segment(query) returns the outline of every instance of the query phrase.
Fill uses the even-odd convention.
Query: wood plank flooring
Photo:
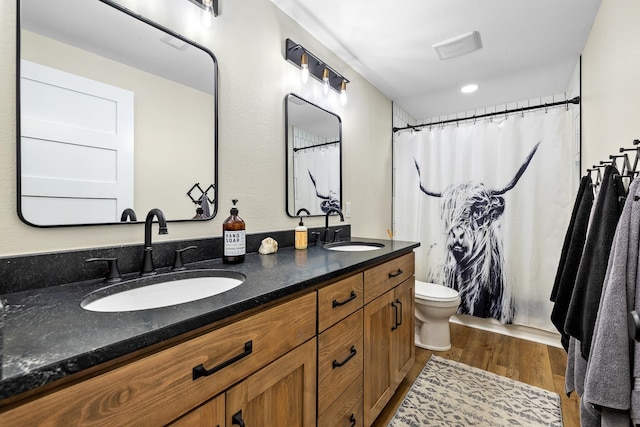
[[[454,360],[557,393],[560,395],[564,427],[580,427],[577,395],[573,393],[569,399],[564,392],[564,378],[566,366],[566,354],[563,349],[455,324],[450,324],[452,349],[446,352],[437,352],[416,348],[416,362],[387,406],[372,425],[376,427],[387,426],[404,397],[433,353],[441,357]]]

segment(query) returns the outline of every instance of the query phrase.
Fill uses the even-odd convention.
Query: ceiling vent
[[[449,39],[433,45],[433,47],[436,53],[441,60],[447,59],[467,54],[479,49],[482,48],[482,43],[479,31],[473,31],[468,33]]]

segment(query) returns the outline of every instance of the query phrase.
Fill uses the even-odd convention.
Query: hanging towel
[[[569,336],[564,330],[567,311],[571,300],[579,265],[586,239],[590,215],[594,200],[592,179],[588,176],[583,176],[581,181],[562,249],[561,256],[550,299],[554,304],[551,315],[551,321],[560,333],[562,346],[568,352]]]
[[[631,407],[633,356],[633,345],[627,330],[627,314],[636,307],[637,268],[640,238],[640,203],[634,200],[636,196],[640,196],[640,181],[634,180],[631,184],[626,202],[616,230],[611,250],[595,325],[585,379],[583,399],[599,408],[608,409],[602,411],[603,424],[608,418],[613,423],[622,416],[629,424],[629,415],[628,411]]]
[[[564,329],[567,334],[578,339],[581,344],[581,355],[588,360],[594,326],[607,267],[607,263],[617,224],[624,204],[625,190],[618,172],[614,166],[606,166],[600,189],[592,215],[585,245],[578,270],[574,287],[565,322]]]

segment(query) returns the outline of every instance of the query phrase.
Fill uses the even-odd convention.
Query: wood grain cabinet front
[[[0,413],[0,425],[12,426],[35,425],[62,425],[157,426],[169,423],[243,379],[316,335],[316,294],[311,293],[255,314],[195,338],[124,365],[107,372],[59,389]]]
[[[360,273],[339,281],[318,290],[318,332],[320,333],[359,309],[363,307],[363,274]]]

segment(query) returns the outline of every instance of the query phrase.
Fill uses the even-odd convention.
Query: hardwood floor
[[[580,427],[577,395],[573,393],[569,399],[564,392],[564,378],[566,366],[566,352],[562,349],[456,324],[451,324],[451,335],[452,349],[446,352],[437,352],[416,348],[416,362],[400,386],[390,402],[373,424],[376,427],[387,426],[404,397],[432,354],[449,359],[454,360],[560,394],[564,427]]]

